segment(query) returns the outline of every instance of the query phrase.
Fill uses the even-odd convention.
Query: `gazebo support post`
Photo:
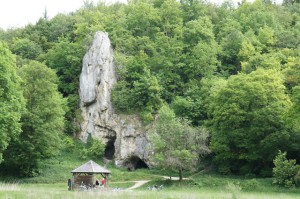
[[[107,187],[108,185],[108,174],[105,174],[105,181]]]

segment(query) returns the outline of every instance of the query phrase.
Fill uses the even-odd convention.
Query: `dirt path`
[[[165,176],[160,176],[164,178],[164,179],[175,180],[179,180],[179,177],[175,177]],[[189,180],[189,178],[181,178],[184,180]]]
[[[126,190],[132,190],[137,188],[149,182],[149,180],[143,180],[139,181],[135,181],[135,184],[131,187],[130,187]]]
[[[149,182],[151,180],[142,180],[138,181],[132,181],[136,183],[131,187],[130,187],[126,190],[132,190],[142,186],[143,185]],[[165,179],[175,180],[179,180],[179,177],[171,177],[171,178],[168,176],[159,176]],[[187,180],[190,178],[183,178],[183,180]]]

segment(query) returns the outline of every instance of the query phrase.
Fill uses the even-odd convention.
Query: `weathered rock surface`
[[[109,38],[107,33],[101,32],[97,32],[94,38],[92,45],[84,57],[82,71],[80,77],[80,95],[82,115],[83,119],[80,125],[81,128],[80,139],[86,141],[89,135],[95,139],[100,138],[106,143],[105,155],[107,159],[112,159],[114,156],[115,164],[119,166],[124,166],[131,169],[134,168],[139,167],[139,165],[150,166],[150,157],[147,150],[149,144],[146,133],[141,123],[138,118],[134,116],[120,115],[115,114],[110,99],[110,95],[112,87],[116,82],[115,64],[113,58],[113,52]]]

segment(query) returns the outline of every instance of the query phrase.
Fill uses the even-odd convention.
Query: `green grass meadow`
[[[140,198],[147,199],[172,199],[170,198],[179,199],[197,199],[201,198],[214,199],[233,199],[237,198],[246,199],[291,199],[300,198],[300,192],[294,190],[278,192],[279,191],[270,192],[270,190],[266,192],[254,191],[243,191],[236,185],[228,183],[225,187],[201,188],[182,186],[180,188],[176,182],[178,187],[168,187],[158,191],[151,191],[141,188],[137,190],[128,190],[124,189],[120,191],[115,191],[111,188],[107,188],[107,190],[93,191],[68,191],[66,185],[61,183],[53,184],[12,184],[2,183],[0,186],[0,198],[15,199],[13,198],[22,199],[32,198],[55,199],[67,199],[96,198],[115,199],[113,198],[130,199]],[[111,186],[115,186],[112,183]]]
[[[116,168],[112,163],[106,164],[98,160],[93,159],[98,163],[107,167],[112,173],[109,178],[109,185],[107,189],[92,191],[67,191],[67,180],[72,177],[71,171],[90,160],[79,158],[79,151],[72,152],[62,152],[58,157],[45,161],[41,167],[41,174],[35,177],[29,178],[17,178],[9,176],[0,176],[0,199],[75,199],[88,198],[113,199],[117,198],[124,199],[202,199],[294,199],[300,199],[300,188],[287,189],[274,186],[271,178],[249,178],[234,176],[223,176],[212,173],[208,173],[186,174],[184,177],[190,178],[181,182],[162,178],[162,176],[177,176],[177,171],[167,171],[151,169],[139,169],[135,171],[128,171],[125,169]],[[149,182],[138,188],[133,190],[126,190],[135,184],[137,180],[149,180]],[[163,185],[163,189],[159,191],[153,191],[147,189],[151,187],[155,185]]]
[[[44,199],[66,199],[97,198],[112,199],[116,198],[125,199],[136,199],[140,198],[145,199],[197,199],[250,199],[295,199],[300,198],[300,188],[286,189],[277,187],[272,185],[272,179],[245,179],[241,177],[229,177],[216,175],[202,174],[198,174],[189,179],[181,182],[162,179],[155,174],[153,180],[142,186],[134,190],[128,190],[126,189],[134,185],[134,181],[116,181],[110,180],[108,188],[94,191],[67,191],[67,183],[50,183],[46,184],[42,183],[0,183],[0,198],[11,199],[43,198]],[[127,172],[126,177],[135,176],[131,178],[136,180],[136,176],[145,177],[150,177],[150,171],[144,170],[139,170],[132,172]],[[163,189],[159,191],[151,191],[147,188],[155,185],[163,185]],[[118,171],[121,173],[126,171]]]

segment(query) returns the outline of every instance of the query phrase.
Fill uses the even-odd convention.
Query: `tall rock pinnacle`
[[[134,169],[140,167],[147,167],[151,165],[149,149],[149,143],[147,138],[147,134],[137,116],[119,115],[114,113],[110,97],[112,87],[116,82],[115,64],[114,63],[113,52],[109,38],[107,33],[103,32],[96,32],[92,45],[84,57],[82,71],[80,77],[80,103],[82,114],[81,131],[79,136],[81,140],[86,141],[90,135],[93,139],[101,139],[106,145],[105,154],[105,158],[109,160],[114,160],[116,165],[126,167],[130,169]]]

